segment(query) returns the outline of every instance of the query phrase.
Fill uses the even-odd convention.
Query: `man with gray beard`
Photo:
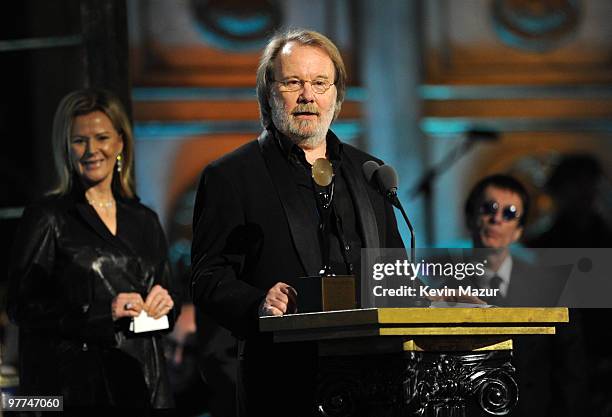
[[[331,41],[320,33],[297,29],[274,36],[263,52],[257,74],[257,93],[264,132],[256,139],[207,166],[202,175],[195,203],[192,257],[192,293],[195,305],[205,314],[232,332],[239,341],[239,375],[238,398],[241,415],[310,415],[314,408],[313,390],[317,367],[316,345],[273,344],[270,336],[258,332],[258,316],[290,314],[301,307],[294,286],[299,277],[319,275],[322,270],[336,275],[353,274],[359,279],[360,249],[371,247],[403,247],[392,207],[362,173],[362,164],[368,160],[381,161],[339,140],[329,128],[340,111],[346,88],[346,72],[339,51]],[[319,159],[332,165],[333,181],[328,187],[316,184],[312,177],[312,165]],[[324,214],[319,198],[330,194],[328,234],[320,233],[320,219]]]

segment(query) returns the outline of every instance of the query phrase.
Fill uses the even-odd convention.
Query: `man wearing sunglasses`
[[[501,304],[509,292],[512,273],[524,268],[521,264],[517,265],[510,255],[509,247],[520,239],[522,235],[527,213],[529,206],[529,196],[523,185],[511,176],[496,174],[487,177],[478,182],[470,193],[465,206],[465,216],[468,229],[470,231],[474,247],[492,249],[488,258],[488,268],[487,275],[484,279],[488,288],[499,289],[500,296],[496,301]]]
[[[500,306],[515,307],[556,306],[567,278],[567,271],[563,268],[539,266],[524,262],[512,256],[510,249],[522,236],[529,207],[529,196],[523,185],[512,176],[496,174],[487,177],[478,182],[471,191],[465,206],[466,221],[475,249],[487,249],[487,269],[484,277],[478,279],[476,285],[482,288],[498,289],[497,296],[486,300],[488,303]]]
[[[529,196],[523,185],[511,176],[496,174],[487,177],[478,182],[470,193],[465,206],[466,221],[475,248],[491,249],[488,258],[488,270],[481,285],[487,288],[499,288],[500,296],[485,301],[491,304],[502,306],[538,306],[538,302],[550,303],[538,282],[551,275],[544,269],[534,267],[512,257],[509,247],[520,239],[525,225],[529,204]],[[516,368],[516,379],[519,385],[519,402],[512,416],[552,415],[557,416],[581,416],[581,401],[585,393],[584,348],[579,320],[575,312],[570,312],[572,320],[569,327],[559,328],[556,336],[536,336],[514,337],[513,362]]]

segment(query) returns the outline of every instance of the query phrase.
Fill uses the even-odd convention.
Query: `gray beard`
[[[290,135],[284,134],[291,139],[293,143],[304,149],[313,149],[317,147],[323,143],[326,139],[326,135],[322,136],[303,137],[299,137],[294,135]]]
[[[332,121],[335,109],[331,109],[327,114],[320,113],[319,121],[312,121],[304,120],[300,121],[291,119],[293,116],[285,111],[283,102],[277,96],[273,94],[271,98],[272,121],[277,129],[291,140],[295,144],[303,148],[314,148],[322,144],[326,139],[327,132]],[[314,129],[310,128],[312,123],[317,123]]]

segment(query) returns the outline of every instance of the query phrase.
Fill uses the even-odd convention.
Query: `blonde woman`
[[[63,395],[65,408],[85,406],[131,408],[146,410],[172,408],[173,402],[161,346],[161,330],[139,333],[130,330],[131,319],[143,313],[157,319],[168,318],[170,328],[177,310],[175,294],[166,256],[166,242],[156,214],[140,203],[134,193],[133,176],[133,139],[129,121],[118,99],[108,92],[100,90],[78,90],[64,97],[55,114],[53,132],[53,151],[59,184],[47,198],[26,208],[15,244],[10,270],[9,315],[20,326],[20,388],[23,395]]]

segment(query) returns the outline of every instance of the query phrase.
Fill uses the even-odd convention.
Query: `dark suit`
[[[519,387],[519,404],[510,416],[551,416],[580,417],[588,414],[588,400],[586,366],[583,335],[579,310],[570,309],[570,323],[557,326],[557,331],[555,335],[517,336],[512,338],[514,342],[513,363],[516,368],[516,377]]]
[[[249,143],[209,165],[204,171],[199,185],[194,212],[194,231],[192,257],[194,303],[237,336],[246,340],[242,350],[243,360],[241,378],[245,378],[249,409],[268,413],[276,411],[283,415],[282,407],[276,410],[268,409],[272,401],[283,401],[301,410],[309,404],[308,396],[295,399],[295,393],[311,389],[316,369],[316,352],[314,346],[273,345],[268,335],[258,334],[258,308],[268,289],[280,281],[292,285],[298,277],[317,275],[321,267],[321,255],[317,229],[309,226],[309,218],[317,215],[309,210],[300,197],[296,184],[292,181],[288,163],[273,132],[265,131],[257,140]],[[361,170],[362,163],[375,158],[349,145],[343,144],[342,171],[354,205],[363,247],[403,247],[392,208],[375,188],[366,182]],[[272,387],[272,381],[280,382]]]
[[[492,304],[508,307],[555,307],[559,305],[559,300],[571,271],[571,266],[562,265],[558,266],[538,266],[527,264],[514,256],[510,280],[506,294],[500,301]]]
[[[586,367],[583,336],[579,311],[572,308],[570,312],[570,323],[558,326],[556,335],[513,336],[513,363],[516,368],[516,377],[519,387],[519,403],[510,415],[515,417],[524,416],[555,416],[578,417],[586,414]],[[506,296],[501,299],[488,301],[498,306],[515,307],[556,306],[570,271],[563,267],[534,267],[513,257],[512,270]]]
[[[138,292],[145,299],[149,289],[156,283],[173,292],[173,287],[167,263],[165,238],[156,214],[135,200],[117,198],[117,235],[113,236],[85,199],[82,189],[76,185],[70,194],[48,198],[26,209],[16,238],[10,270],[9,315],[20,327],[20,391],[26,395],[63,395],[65,407],[82,406],[109,407],[166,408],[174,406],[165,366],[160,332],[132,334],[127,330],[129,319],[112,320],[111,301],[118,292]],[[173,322],[174,312],[168,316]],[[174,292],[173,299],[179,300]]]

